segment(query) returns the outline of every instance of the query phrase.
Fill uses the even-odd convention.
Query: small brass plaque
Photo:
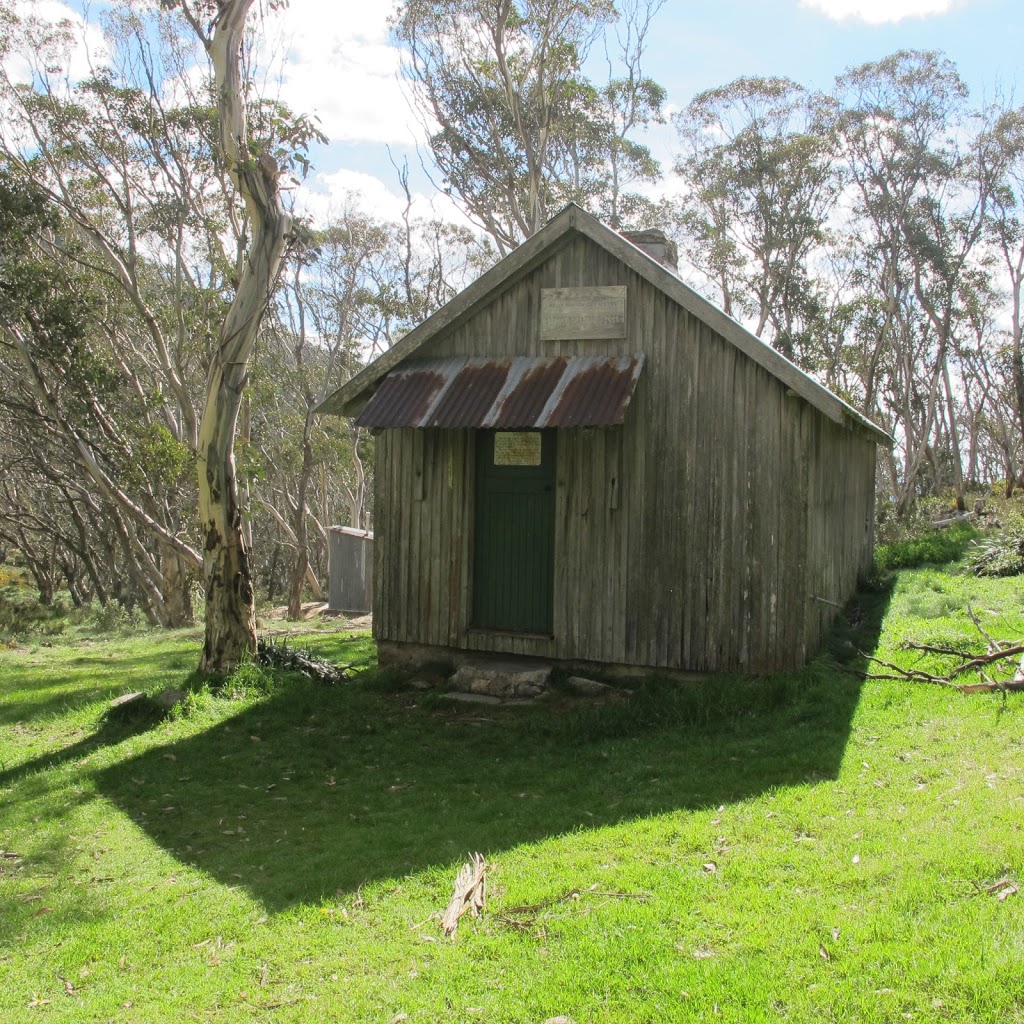
[[[494,466],[540,466],[542,461],[541,432],[496,432],[494,438]]]
[[[613,339],[626,338],[626,286],[602,286],[604,287],[554,288],[541,289],[540,340],[570,340]]]

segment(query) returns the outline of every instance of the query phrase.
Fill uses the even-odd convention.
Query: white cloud
[[[346,169],[341,169],[332,173],[316,173],[301,187],[296,196],[296,205],[299,210],[321,223],[330,217],[330,213],[351,207],[382,220],[394,220],[400,216],[405,204],[404,197],[392,190],[380,179],[373,175]]]
[[[910,17],[924,17],[945,14],[958,4],[957,0],[800,0],[801,6],[818,10],[834,20],[856,19],[871,24],[895,23]]]
[[[68,22],[72,33],[63,71],[71,81],[78,81],[90,75],[94,69],[108,59],[109,51],[101,30],[94,24],[87,23],[80,13],[60,0],[17,0],[12,6],[13,13],[21,19],[34,19],[43,23]],[[32,64],[26,56],[15,53],[8,57],[6,67],[12,81],[27,83],[31,81],[34,69]]]
[[[343,168],[331,173],[315,173],[296,193],[296,206],[299,212],[309,215],[315,222],[324,223],[332,214],[351,207],[380,220],[396,221],[401,217],[406,205],[405,195],[396,187],[390,187],[382,180],[374,175]],[[447,197],[440,193],[426,194],[415,190],[412,194],[412,211],[414,217],[434,218],[468,226],[470,222]]]
[[[389,43],[387,19],[391,5],[377,0],[340,3],[335,0],[293,0],[275,25],[288,50],[280,97],[298,112],[318,114],[321,126],[332,142],[367,142],[412,145],[423,136],[398,83],[399,51]]]

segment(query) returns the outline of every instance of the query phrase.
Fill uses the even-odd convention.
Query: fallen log
[[[933,529],[941,529],[959,522],[967,521],[977,517],[978,513],[974,512],[965,511],[956,513],[940,519],[933,520],[929,523]]]

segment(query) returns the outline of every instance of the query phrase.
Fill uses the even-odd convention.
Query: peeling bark
[[[227,0],[219,5],[209,36],[185,5],[184,13],[205,43],[214,68],[219,122],[219,154],[247,209],[250,244],[243,261],[236,294],[228,311],[208,377],[206,402],[199,428],[198,471],[200,525],[206,540],[203,553],[206,615],[205,640],[200,670],[223,676],[256,650],[254,590],[240,504],[234,450],[235,435],[248,367],[262,316],[274,288],[291,228],[291,219],[281,206],[277,165],[270,155],[251,156],[241,56],[246,18],[254,0]]]

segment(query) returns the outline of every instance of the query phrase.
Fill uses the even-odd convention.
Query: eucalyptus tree
[[[133,387],[104,342],[124,325],[115,301],[101,291],[94,276],[75,255],[79,243],[66,233],[66,221],[41,187],[7,168],[0,169],[0,369],[7,380],[0,397],[7,419],[7,449],[22,452],[14,472],[21,469],[22,494],[33,493],[35,506],[22,522],[35,521],[35,534],[51,532],[81,505],[104,510],[107,518],[118,524],[123,559],[137,595],[151,621],[174,625],[191,620],[189,584],[174,572],[182,550],[191,551],[182,539],[177,505],[167,499],[182,471],[181,453],[158,418],[147,393]]]
[[[1012,387],[1012,405],[1019,429],[1024,433],[1024,107],[1010,107],[994,113],[993,122],[985,134],[981,148],[981,169],[991,196],[988,211],[988,241],[997,256],[1000,276],[1007,283],[1009,302],[1009,346],[1006,356]]]
[[[612,0],[402,0],[393,19],[393,36],[403,50],[403,73],[428,136],[428,147],[446,190],[491,237],[502,255],[538,230],[560,205],[571,199],[597,210],[604,204],[618,220],[629,210],[631,199],[623,187],[633,180],[654,178],[658,170],[647,149],[631,137],[635,130],[659,114],[665,92],[641,72],[640,61],[650,21],[662,0],[628,4],[624,72],[600,88],[583,69],[593,46],[620,17]]]
[[[306,167],[304,152],[312,138],[323,139],[308,120],[299,117],[285,134],[260,138],[249,116],[253,88],[242,59],[251,0],[162,0],[180,11],[207,53],[213,74],[216,164],[228,175],[237,203],[231,210],[242,227],[225,314],[220,321],[207,372],[197,449],[200,533],[202,537],[206,601],[205,638],[200,670],[217,674],[228,672],[255,649],[255,594],[235,460],[235,440],[240,408],[261,321],[273,295],[294,229],[293,219],[283,205],[280,178],[287,168],[278,162],[291,159]],[[285,7],[283,0],[267,0],[270,11]]]
[[[105,395],[83,387],[93,382],[80,377],[77,402],[60,404],[41,398],[41,413],[59,425],[76,455],[80,479],[88,479],[99,502],[115,507],[149,538],[138,542],[138,557],[148,564],[146,577],[159,576],[159,620],[174,624],[191,621],[190,579],[202,565],[195,541],[195,487],[185,465],[195,451],[198,423],[196,378],[207,355],[210,319],[220,304],[214,277],[196,278],[204,266],[193,240],[205,226],[219,240],[225,219],[216,199],[217,183],[208,158],[208,118],[196,104],[165,105],[168,83],[182,79],[188,56],[179,35],[165,31],[161,49],[149,47],[151,23],[125,5],[112,10],[106,26],[107,62],[76,83],[67,74],[77,40],[69,25],[10,15],[5,19],[0,84],[6,115],[0,127],[0,148],[10,176],[31,188],[48,210],[46,228],[28,238],[28,250],[68,282],[89,281],[88,329],[79,340],[83,357],[104,374]],[[25,371],[39,393],[58,394],[51,378],[60,367],[33,358],[24,346],[20,350]],[[139,472],[142,465],[156,467],[157,458],[144,459],[145,435],[178,465],[178,473]],[[27,83],[11,76],[19,66],[32,69]]]
[[[815,344],[826,305],[814,264],[828,240],[827,224],[841,188],[829,126],[833,105],[829,97],[809,91],[789,79],[746,77],[697,95],[673,120],[682,150],[675,167],[684,187],[675,204],[687,259],[708,278],[727,314],[749,319],[754,333],[768,338],[776,349],[807,367],[821,360]]]
[[[5,14],[3,40],[7,57],[19,50],[24,62],[0,61],[0,90],[7,114],[0,128],[0,148],[9,168],[34,185],[60,217],[62,235],[54,235],[47,255],[70,274],[90,274],[102,297],[85,347],[118,383],[124,417],[113,403],[91,409],[109,452],[120,451],[117,465],[105,462],[77,431],[75,445],[81,465],[107,501],[146,532],[170,584],[202,568],[206,579],[207,611],[203,668],[227,672],[256,643],[243,507],[237,497],[233,443],[249,357],[291,233],[292,220],[282,207],[279,177],[290,168],[305,166],[304,147],[319,135],[307,119],[293,116],[280,105],[259,101],[243,71],[242,49],[251,0],[224,3],[163,0],[158,6],[116,3],[104,17],[105,57],[79,82],[66,74],[73,42],[70,27]],[[166,518],[154,514],[148,504],[163,498],[155,457],[140,460],[131,397],[144,407],[143,424],[195,481],[187,486],[179,472]],[[14,80],[11,72],[28,66],[29,81]]]
[[[634,186],[659,181],[662,169],[648,147],[637,140],[637,135],[653,124],[664,123],[663,108],[667,98],[666,90],[643,71],[643,59],[652,22],[666,0],[624,0],[616,5],[615,20],[606,29],[603,39],[608,79],[601,85],[590,83],[580,90],[576,111],[567,119],[560,150],[564,156],[561,181],[556,183],[556,202],[571,199],[587,208],[616,230],[653,223],[660,217],[658,204]]]
[[[977,275],[976,299],[968,312],[970,327],[965,329],[957,347],[957,358],[961,366],[961,431],[966,452],[965,476],[973,483],[1002,480],[1005,496],[1012,497],[1020,475],[1022,434],[1016,408],[1012,348],[1008,334],[1001,322],[1005,309],[1005,295],[999,294],[994,285],[997,276],[986,271]]]
[[[40,431],[41,421],[13,414],[7,402],[0,402],[0,431],[6,442],[0,457],[0,548],[15,549],[37,585],[41,604],[51,607],[59,587],[65,588],[78,608],[94,600],[103,606],[114,600],[128,611],[138,606],[151,624],[167,624],[167,611],[163,604],[163,593],[147,576],[147,562],[139,559],[131,542],[132,524],[119,515],[118,509],[75,478],[75,461],[68,458],[63,446]]]
[[[365,481],[358,434],[333,421],[321,421],[313,412],[339,382],[348,378],[360,365],[360,348],[378,333],[380,293],[370,283],[371,268],[385,261],[396,267],[389,227],[348,209],[325,228],[311,233],[282,280],[273,317],[267,317],[263,338],[263,358],[252,383],[264,396],[258,404],[252,437],[265,473],[263,492],[275,492],[266,506],[294,552],[288,586],[288,616],[300,617],[302,592],[307,581],[317,597],[321,588],[309,553],[314,546],[325,554],[328,548],[326,500],[317,503],[313,495],[315,469],[323,468],[321,493],[328,491],[327,483],[348,479],[353,471],[360,481]],[[349,504],[354,525],[361,528],[366,486],[354,485],[359,497],[349,502],[331,501],[331,507]],[[314,526],[318,544],[310,544],[309,526]]]
[[[934,52],[900,51],[882,60],[850,69],[836,81],[842,108],[835,123],[851,187],[852,231],[863,256],[863,286],[879,321],[866,340],[864,399],[867,413],[880,416],[895,432],[903,461],[893,472],[900,509],[906,509],[915,497],[919,474],[937,445],[944,445],[958,504],[964,504],[964,485],[957,405],[959,388],[950,371],[959,332],[965,325],[964,310],[971,304],[971,268],[979,252],[988,199],[976,152],[977,127],[967,106],[967,89],[952,62]],[[891,377],[883,384],[877,375],[889,365]]]
[[[59,564],[58,555],[69,550],[62,542],[62,518],[53,514],[46,480],[41,478],[43,471],[54,467],[51,452],[41,453],[34,419],[19,415],[16,382],[7,381],[0,399],[0,434],[5,442],[0,453],[0,551],[17,551],[37,588],[40,603],[49,608],[53,605],[62,568],[71,571],[68,586],[73,596],[82,594],[82,588],[76,585],[80,576],[70,564],[74,556],[65,559],[65,566]]]

